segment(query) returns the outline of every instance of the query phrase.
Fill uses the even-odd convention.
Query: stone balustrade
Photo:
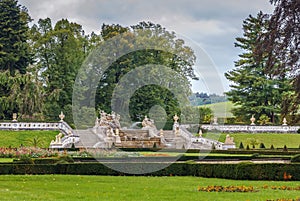
[[[0,122],[0,130],[58,130],[62,132],[63,134],[68,135],[73,134],[73,130],[66,122],[62,121],[53,123],[37,122]]]
[[[204,124],[200,126],[202,127],[200,128],[210,131],[216,130],[222,132],[238,132],[257,133],[267,132],[274,133],[297,133],[297,132],[300,128],[300,126],[288,126],[284,125],[274,126],[270,126],[250,125],[220,125],[222,124],[216,125],[208,124]],[[196,125],[191,125],[185,124],[187,125],[180,125],[183,126],[186,128],[189,128],[190,126],[194,126]]]

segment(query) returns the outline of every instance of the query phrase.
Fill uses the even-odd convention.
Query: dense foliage
[[[181,102],[188,103],[187,97],[191,94],[189,78],[196,79],[192,67],[196,59],[192,49],[186,46],[183,40],[177,39],[175,33],[169,31],[157,24],[143,22],[129,27],[114,24],[110,25],[103,24],[99,36],[93,32],[87,35],[80,24],[64,19],[58,20],[54,25],[50,18],[41,19],[29,29],[28,25],[30,18],[26,9],[18,4],[18,0],[1,0],[0,17],[0,68],[2,72],[0,76],[0,119],[11,119],[13,112],[18,113],[20,119],[55,120],[60,111],[64,111],[66,115],[65,120],[72,124],[72,104],[73,86],[80,67],[91,51],[113,37],[123,34],[125,37],[118,41],[123,48],[131,48],[132,34],[136,35],[139,43],[151,44],[151,42],[158,42],[167,49],[173,49],[173,53],[150,49],[135,51],[121,57],[111,64],[100,80],[96,96],[96,105],[88,105],[86,109],[90,111],[94,107],[98,110],[104,110],[111,113],[111,107],[112,94],[117,84],[125,74],[138,67],[150,64],[167,66],[178,73],[177,77],[171,74],[168,78],[162,77],[163,86],[147,85],[135,92],[132,98],[124,102],[122,94],[118,97],[120,99],[118,107],[130,107],[130,118],[134,121],[140,120],[143,116],[148,114],[152,107],[156,105],[162,107],[167,113],[167,121],[172,121],[172,117],[175,113],[180,114],[178,97],[174,98],[168,88],[172,83],[171,78],[175,80],[184,80],[178,84],[182,86],[180,96]],[[148,68],[147,76],[158,74],[153,69]],[[139,30],[148,30],[143,33]],[[85,93],[82,98],[87,97]],[[98,69],[101,71],[101,64]],[[145,81],[140,78],[140,82]]]
[[[298,170],[299,166],[299,163],[291,164],[256,164],[250,163],[228,164],[208,164],[174,163],[169,166],[161,170],[147,174],[153,176],[198,176],[212,178],[241,179],[239,180],[286,180],[283,175],[287,174],[293,176],[289,179],[295,181],[300,180],[300,175]],[[129,175],[109,168],[109,167],[101,163],[59,163],[57,164],[42,164],[38,165],[30,164],[0,164],[0,174],[59,174],[92,175],[113,175],[117,176],[122,175]],[[114,165],[121,165],[129,169],[134,168],[144,168],[148,165],[144,163],[142,167],[140,163],[117,163]],[[162,164],[152,162],[151,167],[159,166]]]
[[[291,85],[295,88],[293,93],[288,92],[283,94],[285,97],[285,103],[282,107],[282,111],[286,114],[292,114],[294,118],[290,118],[293,123],[299,121],[299,116],[294,115],[298,113],[299,106],[300,86],[299,88],[300,78],[299,74],[300,54],[300,2],[297,0],[269,0],[275,7],[274,11],[269,17],[270,19],[265,33],[262,33],[256,42],[255,51],[256,61],[260,62],[265,59],[265,72],[266,72],[274,76],[278,76],[285,77],[291,80]],[[265,54],[268,56],[265,58]]]
[[[292,93],[289,81],[284,74],[279,77],[265,71],[267,66],[266,61],[269,59],[268,52],[264,52],[262,60],[257,62],[255,53],[256,43],[259,37],[266,32],[269,20],[261,11],[256,17],[250,16],[243,22],[243,30],[244,32],[243,37],[236,38],[235,46],[242,49],[243,53],[239,55],[240,59],[235,62],[235,68],[229,72],[225,73],[225,77],[232,82],[230,91],[225,94],[228,95],[228,99],[240,107],[233,108],[234,115],[242,120],[247,121],[253,114],[260,124],[266,124],[269,122],[275,123],[278,118],[279,113],[284,117],[288,114],[283,110],[285,101]],[[280,63],[278,59],[277,63]]]
[[[122,26],[118,24],[103,24],[99,35],[95,33],[86,34],[80,24],[64,19],[58,20],[54,25],[50,18],[40,19],[33,27],[28,26],[31,19],[26,8],[19,5],[17,0],[0,0],[0,119],[11,119],[13,113],[18,113],[19,118],[33,120],[55,120],[60,111],[64,111],[66,115],[65,120],[72,124],[72,98],[75,79],[82,64],[93,50],[113,38],[122,35],[115,41],[118,45],[118,49],[114,52],[114,57],[108,59],[116,59],[102,74],[94,98],[96,103],[90,102],[91,98],[88,90],[82,89],[83,93],[80,98],[90,103],[86,105],[85,112],[79,114],[83,120],[89,119],[84,113],[94,112],[94,108],[111,112],[113,100],[120,111],[130,107],[129,118],[133,121],[141,121],[144,115],[162,114],[167,126],[172,122],[172,116],[176,113],[182,116],[181,120],[194,123],[203,122],[209,122],[209,115],[202,113],[187,106],[189,101],[196,105],[212,103],[223,101],[226,97],[201,93],[191,94],[190,84],[192,79],[197,79],[192,68],[196,59],[193,51],[182,39],[178,39],[175,33],[167,30],[160,25],[149,22],[143,22],[130,26]],[[260,13],[255,17],[249,16],[243,23],[244,36],[236,38],[235,46],[243,50],[235,64],[235,68],[224,75],[232,82],[231,89],[227,94],[229,100],[238,105],[233,112],[239,122],[246,122],[253,114],[260,124],[279,123],[285,116],[290,123],[296,123],[299,101],[299,26],[299,0],[270,0],[275,7],[273,14],[267,15]],[[117,85],[137,67],[145,68],[140,74],[146,74],[149,79],[157,79],[160,85],[147,84],[147,80],[135,76],[123,83],[128,86],[137,80],[141,87],[132,92],[133,96],[129,99],[125,97],[125,93],[119,92],[117,98],[113,97]],[[167,51],[148,48],[137,50],[132,47],[132,42],[151,46],[154,42]],[[178,74],[172,74],[162,68],[151,68],[148,64],[165,66]],[[119,55],[123,49],[131,50],[127,55]],[[171,91],[172,85],[177,91]]]

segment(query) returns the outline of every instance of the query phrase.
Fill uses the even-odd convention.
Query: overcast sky
[[[234,67],[234,61],[237,60],[240,50],[234,47],[235,38],[242,35],[242,21],[251,14],[255,16],[260,10],[266,13],[271,13],[273,9],[268,0],[170,0],[19,0],[20,4],[28,8],[30,16],[37,22],[38,19],[49,17],[55,22],[62,18],[67,18],[71,21],[76,22],[82,25],[84,30],[88,33],[92,31],[99,33],[102,23],[110,24],[133,25],[141,21],[150,21],[160,24],[168,29],[186,37],[195,43],[210,56],[216,67],[218,74],[222,81],[224,88],[216,86],[213,91],[211,89],[208,93],[221,93],[229,90],[229,82],[224,78],[224,73]],[[206,85],[214,85],[213,77],[206,79]],[[207,91],[200,86],[193,86],[193,91]]]

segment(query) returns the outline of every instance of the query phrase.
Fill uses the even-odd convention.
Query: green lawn
[[[264,143],[265,147],[269,149],[272,144],[276,148],[283,148],[285,144],[288,148],[299,148],[300,144],[300,134],[286,134],[266,133],[254,133],[256,134],[248,133],[231,133],[230,136],[233,137],[237,147],[239,146],[240,142],[243,142],[244,147],[246,148],[247,144],[249,144],[249,138],[250,140],[252,138],[257,140],[257,142],[262,143]],[[208,134],[203,134],[203,137],[207,137],[213,139],[220,140],[218,141],[224,142],[226,137],[227,133],[206,133]],[[257,145],[256,148],[259,148],[259,145]]]
[[[60,132],[58,131],[12,131],[0,130],[0,147],[10,147],[8,146],[15,147],[20,147],[21,144],[25,146],[33,146],[33,139],[36,138],[38,142],[38,146],[45,148],[49,147],[50,142],[55,139],[55,135],[56,135]]]
[[[210,104],[198,106],[201,107],[206,107],[211,108],[214,113],[215,116],[220,117],[233,117],[233,114],[231,112],[232,108],[235,107],[231,101],[226,101],[228,102],[223,102]]]
[[[193,177],[145,177],[123,176],[116,177],[110,176],[81,176],[59,175],[5,175],[0,176],[0,194],[1,200],[7,200],[11,201],[16,200],[52,200],[98,200],[113,201],[120,200],[124,201],[157,200],[176,200],[193,201],[197,200],[206,201],[234,201],[249,200],[264,201],[268,199],[274,199],[283,198],[296,199],[299,195],[299,191],[293,190],[288,191],[267,189],[261,188],[265,185],[272,186],[288,186],[295,187],[299,186],[299,182],[285,182],[263,181],[240,181],[210,178],[212,179]],[[218,185],[227,186],[231,185],[238,186],[244,185],[249,186],[253,186],[258,192],[239,193],[225,192],[220,193],[214,192],[197,192],[197,186],[207,186],[209,185]]]
[[[268,147],[269,149],[272,144],[276,148],[283,148],[285,144],[288,148],[298,148],[300,145],[300,134],[272,134],[268,133],[254,134],[244,134],[240,133],[236,134],[230,134],[230,136],[234,137],[235,142],[238,147],[241,141],[244,145],[246,147],[249,142],[249,138],[253,138],[257,140],[260,143],[264,143],[267,149]],[[258,148],[259,146],[260,145],[255,146]]]
[[[13,162],[13,158],[0,158],[0,163],[9,163]]]

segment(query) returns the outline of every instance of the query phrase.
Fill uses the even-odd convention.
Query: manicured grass
[[[264,144],[266,148],[270,148],[272,144],[276,148],[283,148],[285,144],[288,148],[299,148],[300,144],[300,134],[286,134],[266,133],[253,133],[255,134],[249,133],[230,133],[230,136],[233,137],[237,147],[238,149],[240,142],[243,142],[244,147],[246,148],[247,144],[249,144],[249,147],[252,148],[249,143],[249,139],[253,138],[257,140],[257,142],[261,143],[265,143]],[[213,139],[220,140],[218,141],[224,142],[226,137],[227,133],[207,133],[202,135],[204,136],[202,137],[207,137]],[[256,148],[259,148],[259,143],[257,146],[256,144]]]
[[[232,115],[231,110],[235,107],[231,101],[226,101],[228,102],[223,102],[210,104],[199,106],[200,107],[206,107],[211,108],[214,113],[215,116],[220,117],[233,117],[233,113]]]
[[[9,163],[13,162],[13,158],[0,158],[0,163]]]
[[[264,144],[266,148],[270,148],[272,144],[276,148],[283,148],[285,144],[288,148],[299,148],[300,144],[300,134],[276,134],[264,133],[248,134],[250,133],[245,134],[241,133],[236,133],[238,134],[230,134],[231,137],[233,137],[237,147],[239,146],[240,142],[243,142],[245,149],[248,143],[249,145],[249,138],[253,138],[257,140],[260,143],[264,143]],[[256,148],[259,148],[259,145],[256,145]]]
[[[41,130],[35,131],[14,131],[0,130],[0,147],[20,147],[21,143],[24,146],[33,146],[33,138],[37,139],[37,142],[38,146],[44,148],[48,148],[51,141],[55,139],[55,135],[56,135],[60,132],[58,131],[39,131]]]
[[[296,199],[299,195],[299,191],[293,190],[288,191],[278,190],[271,190],[271,186],[288,186],[295,187],[299,186],[299,182],[284,182],[262,181],[240,181],[210,178],[212,179],[193,177],[145,177],[123,176],[116,177],[110,176],[81,176],[59,175],[6,175],[0,177],[0,194],[1,200],[44,200],[100,200],[113,201],[120,200],[124,201],[157,200],[177,200],[192,201],[197,200],[206,201],[221,201],[262,200],[283,198]],[[239,192],[200,192],[196,190],[198,186],[204,187],[209,185],[217,185],[228,186],[230,185],[239,186],[243,185],[248,186],[253,186],[259,192],[247,192],[243,193]],[[269,185],[269,189],[263,189],[263,185]]]

